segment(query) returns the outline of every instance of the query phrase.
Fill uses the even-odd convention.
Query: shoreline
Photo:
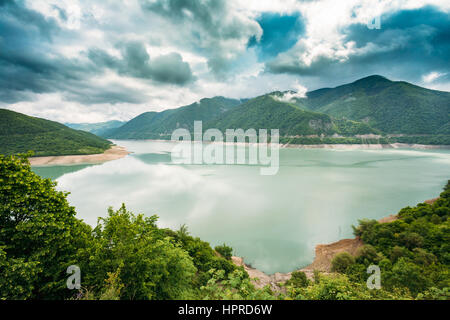
[[[285,144],[279,143],[279,148],[282,149],[288,148],[305,149],[325,149],[348,150],[354,150],[367,149],[371,150],[392,149],[410,149],[433,150],[450,150],[450,145],[434,145],[412,144],[401,143],[383,144],[291,144],[287,143]],[[118,141],[122,140],[127,141],[148,141],[173,143],[177,143],[178,141],[167,140],[163,139],[112,139]],[[263,143],[247,143],[237,142],[233,143],[225,142],[203,141],[203,143],[211,144],[212,143],[223,143],[224,146],[233,144],[240,146],[244,145],[255,146],[262,144]],[[189,142],[194,142],[192,141],[186,141]]]
[[[99,154],[81,155],[54,156],[35,157],[29,158],[30,166],[40,166],[63,165],[86,164],[98,164],[122,158],[131,153],[124,147],[114,145],[103,153]]]
[[[323,144],[305,145],[289,144],[281,145],[281,148],[287,148],[310,149],[337,149],[352,150],[369,149],[373,150],[388,149],[412,149],[435,150],[443,150],[447,149],[450,150],[450,145],[432,145],[412,144],[396,143],[391,144]]]
[[[244,259],[245,258],[233,256],[231,261],[237,266],[243,266],[245,270],[248,274],[256,288],[262,288],[269,285],[273,291],[278,291],[282,290],[281,284],[285,282],[291,278],[292,272],[297,271],[304,272],[308,279],[313,280],[314,278],[314,269],[328,275],[331,271],[331,262],[335,255],[342,252],[347,252],[354,256],[356,255],[358,251],[364,244],[362,240],[356,237],[351,239],[343,239],[327,244],[317,244],[315,247],[315,256],[312,263],[300,269],[297,269],[287,273],[282,273],[276,272],[273,274],[267,274],[262,271],[245,264]],[[397,215],[392,214],[378,220],[379,223],[388,223],[398,219]],[[429,200],[423,201],[423,203],[431,204],[440,198],[434,198]]]

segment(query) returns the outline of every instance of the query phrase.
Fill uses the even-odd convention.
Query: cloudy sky
[[[344,84],[372,74],[381,74],[393,80],[404,80],[429,88],[450,91],[450,0],[316,0],[38,0],[0,0],[0,108],[8,108],[19,112],[63,122],[97,122],[115,119],[127,120],[145,111],[158,111],[192,103],[202,98],[220,95],[235,98],[245,98],[277,90],[310,90]],[[380,28],[374,28],[379,17]]]

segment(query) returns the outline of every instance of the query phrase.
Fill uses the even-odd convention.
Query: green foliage
[[[119,210],[115,211],[110,207],[107,218],[100,218],[97,226],[94,230],[94,239],[92,245],[80,254],[80,260],[84,262],[80,266],[84,273],[84,285],[94,288],[102,288],[105,279],[110,277],[110,273],[119,271],[120,282],[124,284],[120,294],[120,299],[181,299],[189,297],[192,283],[196,270],[190,256],[183,249],[178,246],[156,226],[157,216],[147,217],[136,215],[126,210],[124,204]]]
[[[116,120],[112,120],[112,121],[103,122],[99,123],[65,123],[65,125],[69,127],[76,130],[80,130],[92,133],[98,136],[102,136],[107,132],[113,129],[114,129],[118,128],[126,123],[121,121]]]
[[[215,250],[213,250],[208,242],[203,241],[199,238],[190,236],[186,226],[183,224],[177,232],[168,229],[164,230],[165,234],[173,239],[182,249],[186,251],[193,260],[194,265],[197,269],[197,273],[194,282],[198,288],[203,284],[204,286],[211,277],[210,270],[223,270],[226,276],[238,268],[229,260],[222,256],[219,256]]]
[[[304,145],[327,144],[391,144],[398,143],[432,145],[450,145],[450,135],[431,135],[427,136],[410,136],[394,137],[382,136],[379,138],[345,137],[334,137],[326,136],[310,137],[306,136],[300,137],[280,137],[280,143],[285,144],[299,144]]]
[[[202,299],[215,300],[272,300],[276,298],[270,288],[266,287],[262,289],[256,289],[246,273],[243,269],[238,269],[233,272],[228,274],[228,277],[223,270],[218,271],[212,270],[210,272],[211,276],[206,285],[201,287],[200,292],[200,296]]]
[[[223,132],[227,129],[279,129],[282,143],[301,144],[382,144],[397,143],[439,145],[450,145],[450,123],[447,118],[450,113],[450,93],[430,90],[402,82],[393,82],[381,76],[371,76],[346,85],[331,89],[321,89],[310,92],[306,98],[297,99],[292,103],[284,102],[278,98],[284,93],[276,92],[251,99],[243,102],[219,97],[205,99],[191,105],[160,112],[148,112],[140,115],[119,128],[109,130],[102,135],[110,138],[125,139],[170,139],[173,131],[178,128],[185,128],[192,131],[194,120],[203,120],[203,129],[216,128]],[[356,135],[377,134],[380,138],[361,138]],[[402,134],[402,136],[390,136],[386,134]]]
[[[120,300],[121,294],[122,288],[123,290],[124,285],[121,281],[120,276],[121,268],[118,268],[116,272],[109,272],[107,273],[108,277],[105,281],[106,283],[105,287],[104,287],[99,299],[102,300]]]
[[[222,97],[215,97],[210,99],[203,99],[197,103],[175,109],[166,110],[161,112],[150,112],[144,113],[126,123],[126,124],[116,129],[112,129],[101,135],[109,138],[122,139],[170,139],[172,132],[178,128],[185,128],[193,131],[194,121],[200,121],[207,122],[219,116],[220,114],[229,110],[240,104],[240,100],[229,99]]]
[[[379,130],[373,128],[366,123],[364,122],[355,121],[346,119],[334,119],[333,122],[336,126],[338,128],[338,132],[342,135],[347,136],[361,135],[368,134],[379,134],[383,133]]]
[[[265,95],[250,100],[235,108],[222,114],[216,119],[211,121],[205,125],[205,129],[210,128],[217,128],[225,132],[226,129],[234,129],[241,128],[245,130],[251,128],[256,130],[263,129],[280,129],[280,136],[313,135],[331,135],[335,133],[350,134],[378,133],[367,125],[343,119],[336,121],[326,114],[304,110],[293,104],[280,101],[272,95]]]
[[[270,129],[274,128],[280,130],[280,135],[312,134],[331,133],[336,132],[332,124],[330,117],[326,115],[303,110],[294,105],[276,100],[271,95],[267,95],[252,99],[241,105],[223,114],[217,119],[210,122],[205,125],[205,129],[210,128],[217,128],[223,132],[227,129],[234,129],[241,128],[245,130],[252,128],[258,131],[260,129]]]
[[[433,287],[422,293],[418,294],[417,299],[424,300],[443,300],[447,301],[450,300],[450,289],[448,288],[440,289]]]
[[[409,136],[405,136],[395,137],[389,138],[389,142],[392,143],[418,144],[429,145],[450,145],[450,135],[448,134],[437,134],[439,135],[435,135],[415,136],[416,135]]]
[[[191,131],[195,120],[203,120],[203,129],[216,128],[225,132],[226,129],[236,129],[241,128],[245,130],[251,128],[258,129],[280,129],[280,134],[292,136],[299,135],[314,135],[339,133],[345,135],[380,133],[365,123],[343,119],[336,120],[325,114],[302,110],[298,106],[280,101],[269,94],[249,100],[242,104],[238,101],[219,97],[201,100],[200,103],[161,112],[149,112],[140,115],[119,128],[110,131],[104,135],[111,138],[126,139],[170,139],[172,131],[178,128],[185,128]]]
[[[440,134],[449,135],[450,93],[426,89],[404,82],[394,82],[380,76],[371,76],[348,84],[331,89],[321,89],[308,93],[307,98],[298,100],[298,104],[313,111],[325,113],[336,118],[343,118],[365,122],[372,127],[387,133],[422,134]]]
[[[410,299],[409,295],[403,291],[399,290],[388,291],[383,289],[379,290],[369,290],[364,282],[355,282],[350,280],[346,275],[335,274],[326,276],[322,275],[320,277],[320,281],[316,281],[307,287],[287,287],[287,297],[292,299],[303,300],[379,300]]]
[[[177,232],[166,229],[159,229],[156,224],[157,216],[147,217],[130,213],[123,205],[117,212],[109,208],[107,217],[99,219],[98,226],[94,230],[75,217],[75,211],[66,201],[67,194],[55,190],[56,183],[48,179],[43,179],[32,172],[26,156],[0,156],[0,280],[0,299],[63,299],[73,297],[74,292],[66,288],[67,266],[78,265],[82,273],[82,290],[74,295],[78,298],[85,299],[183,299],[196,297],[202,284],[206,284],[211,276],[209,269],[223,270],[225,276],[238,269],[230,261],[218,256],[208,243],[189,236],[185,225]]]
[[[413,208],[409,207],[400,210],[398,215],[399,219],[389,223],[380,223],[374,220],[361,220],[359,226],[354,228],[354,234],[362,239],[366,245],[359,251],[356,259],[357,267],[339,271],[347,274],[351,279],[362,278],[367,266],[378,263],[382,272],[382,284],[389,289],[400,288],[406,288],[415,296],[432,296],[431,290],[443,290],[447,292],[450,285],[449,267],[450,259],[450,190],[448,182],[439,199],[432,204],[422,203]]]
[[[353,256],[346,252],[343,252],[338,254],[334,257],[332,261],[332,265],[331,269],[333,272],[337,272],[344,273],[355,263],[355,260]]]
[[[75,209],[68,204],[66,198],[67,194],[54,189],[56,184],[50,180],[41,178],[31,171],[29,164],[25,156],[0,156],[0,298],[13,299],[62,299],[68,297],[70,293],[66,286],[66,273],[67,267],[77,262],[76,256],[78,248],[86,246],[90,238],[90,227],[75,218]]]
[[[223,257],[228,260],[231,260],[232,256],[233,249],[225,244],[222,245],[218,246],[217,245],[214,249]]]
[[[77,155],[102,153],[111,146],[111,142],[87,132],[74,130],[56,122],[27,116],[22,114],[7,110],[0,109],[0,154],[8,155],[33,151],[35,156]]]
[[[300,288],[307,287],[310,283],[310,282],[305,273],[301,271],[294,271],[293,273],[292,271],[291,277],[286,283],[287,286],[292,286],[296,288]]]
[[[365,265],[376,264],[380,263],[380,261],[384,259],[383,255],[379,254],[373,246],[367,244],[365,245],[359,249],[356,255],[357,256],[356,261]]]
[[[243,267],[237,267],[227,259],[233,250],[226,245],[215,247],[219,254],[207,243],[190,235],[185,224],[177,231],[157,228],[157,216],[146,217],[129,212],[124,205],[118,210],[109,209],[107,217],[99,219],[97,226],[93,229],[76,218],[74,208],[67,203],[67,194],[55,190],[56,184],[48,179],[42,179],[31,171],[26,155],[14,156],[0,156],[0,299],[105,299],[109,300],[128,299],[318,299],[323,300],[372,299],[449,299],[450,227],[450,181],[439,198],[432,204],[421,204],[413,208],[407,207],[400,211],[398,220],[388,223],[379,223],[374,220],[362,220],[353,232],[366,243],[354,257],[343,252],[333,259],[332,268],[336,273],[327,276],[314,270],[314,281],[309,281],[304,272],[294,272],[282,292],[274,292],[268,287],[257,289]],[[79,265],[82,272],[82,289],[77,292],[66,289],[67,269],[71,265]],[[381,268],[382,290],[371,290],[366,287],[367,267],[375,263]]]

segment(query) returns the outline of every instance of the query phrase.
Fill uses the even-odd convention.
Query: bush
[[[365,265],[373,264],[377,264],[378,262],[382,260],[382,256],[379,255],[374,247],[370,245],[365,245],[359,249],[356,256],[356,261]]]
[[[332,263],[331,271],[334,272],[342,273],[346,273],[350,266],[354,264],[356,262],[355,261],[354,257],[347,252],[343,252],[338,254],[333,258]]]
[[[292,271],[291,277],[287,282],[286,280],[286,285],[291,286],[298,288],[307,287],[310,283],[310,282],[305,273],[301,271],[294,271],[293,273]]]
[[[91,228],[75,217],[75,210],[67,203],[66,193],[55,190],[56,183],[48,179],[43,179],[31,171],[26,155],[6,156],[0,155],[0,288],[0,299],[63,299],[69,297],[71,293],[66,286],[67,275],[66,271],[69,266],[79,263],[76,258],[79,249],[87,247],[91,239]]]
[[[216,246],[214,249],[223,257],[228,260],[231,260],[232,256],[233,249],[225,244],[224,244],[220,246]]]
[[[115,212],[111,207],[106,218],[100,218],[97,226],[94,230],[94,240],[91,246],[80,255],[80,260],[83,261],[81,268],[84,272],[84,285],[95,288],[104,288],[106,278],[111,280],[111,273],[118,273],[116,282],[126,284],[120,291],[120,298],[128,300],[135,299],[141,300],[154,299],[178,299],[189,298],[192,293],[192,283],[197,270],[187,252],[173,243],[170,238],[164,237],[164,233],[156,226],[157,216],[145,217],[141,214],[136,215],[126,210],[125,204]]]

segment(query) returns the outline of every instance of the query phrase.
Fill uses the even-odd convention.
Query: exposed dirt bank
[[[30,164],[33,166],[61,165],[84,164],[96,164],[119,159],[124,157],[130,153],[123,147],[115,145],[101,154],[83,155],[55,156],[43,157],[35,157],[29,158]]]

